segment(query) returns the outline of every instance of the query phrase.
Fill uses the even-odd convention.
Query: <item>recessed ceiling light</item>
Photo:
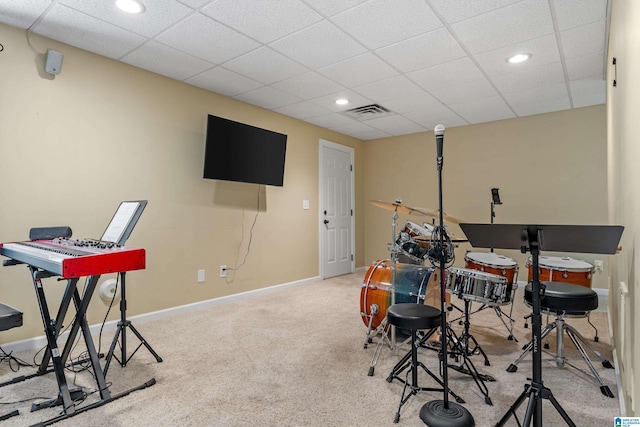
[[[349,104],[350,101],[348,99],[344,98],[339,98],[335,100],[335,103],[338,105],[345,105]]]
[[[532,54],[526,53],[522,54],[517,54],[507,59],[507,62],[514,64],[523,62],[531,58]]]
[[[134,14],[143,13],[146,9],[144,5],[140,1],[136,0],[116,0],[116,6],[125,12]]]

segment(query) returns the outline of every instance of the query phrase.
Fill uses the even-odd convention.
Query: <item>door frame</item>
[[[323,221],[324,217],[322,212],[323,208],[322,204],[324,199],[324,180],[323,157],[323,150],[325,147],[348,153],[350,156],[351,169],[350,180],[350,191],[351,195],[349,203],[352,212],[351,219],[351,231],[350,242],[352,250],[352,255],[350,271],[352,274],[355,270],[356,247],[355,244],[355,181],[354,177],[355,171],[355,164],[354,160],[355,152],[354,148],[329,141],[323,139],[319,139],[319,188],[318,219],[319,241],[319,262],[320,278],[325,279],[324,251],[323,242]]]

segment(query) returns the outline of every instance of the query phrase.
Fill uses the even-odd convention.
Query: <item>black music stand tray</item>
[[[538,273],[538,263],[540,250],[567,252],[610,254],[615,254],[624,228],[620,226],[574,225],[530,225],[508,224],[479,224],[463,223],[459,225],[473,247],[480,247],[510,249],[518,249],[523,253],[530,252],[532,256],[532,311],[533,375],[523,392],[495,426],[503,426],[510,417],[516,415],[516,411],[525,399],[529,399],[525,414],[523,426],[529,426],[532,420],[535,427],[542,427],[542,399],[548,399],[569,426],[576,426],[552,394],[551,390],[543,385],[542,376],[542,351],[540,347],[542,318],[540,311],[541,288]]]
[[[125,367],[128,362],[143,344],[159,363],[164,360],[160,357],[126,317],[126,310],[127,306],[126,297],[126,272],[119,273],[121,281],[121,289],[120,312],[121,318],[117,325],[117,329],[106,357],[105,359],[104,374],[106,376],[112,357],[115,357],[121,366]],[[100,240],[115,243],[119,245],[124,245],[131,233],[143,211],[147,204],[147,200],[140,200],[138,201],[125,201],[121,203]],[[129,357],[127,358],[126,331],[129,327],[139,340],[140,343]],[[115,347],[120,339],[121,356],[119,359],[114,353]]]

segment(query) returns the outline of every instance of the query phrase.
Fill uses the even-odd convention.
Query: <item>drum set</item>
[[[374,353],[369,370],[370,377],[385,342],[393,349],[396,342],[395,331],[386,324],[386,310],[395,303],[417,303],[440,307],[442,299],[440,272],[432,258],[434,245],[438,245],[438,240],[433,238],[436,227],[426,222],[418,223],[407,219],[400,231],[396,233],[398,214],[402,214],[435,218],[440,212],[427,209],[407,207],[398,199],[393,203],[370,201],[376,206],[393,211],[392,231],[393,243],[387,245],[392,259],[377,260],[369,268],[364,277],[360,297],[360,314],[367,329],[364,348],[380,333],[381,337]],[[517,341],[513,334],[513,304],[518,285],[519,265],[514,259],[492,252],[466,252],[464,259],[464,268],[454,267],[452,256],[445,271],[446,311],[459,310],[463,314],[457,319],[449,320],[448,324],[457,321],[465,327],[459,336],[453,333],[452,352],[469,356],[480,353],[483,357],[485,365],[490,365],[488,358],[475,338],[469,333],[470,317],[481,310],[492,308],[508,331],[508,339]],[[565,282],[590,287],[594,268],[590,263],[565,257],[539,256],[539,277],[541,281]],[[453,254],[459,243],[468,240],[451,235],[445,243],[445,252]],[[478,381],[494,379],[478,374],[473,367],[469,373]],[[455,296],[464,303],[464,310],[451,303],[451,296]],[[448,215],[444,215],[445,221],[455,225],[463,221]],[[532,267],[530,258],[526,264],[529,282],[532,278]],[[481,304],[475,311],[471,311],[471,303]],[[511,306],[508,315],[501,310],[506,306]],[[479,384],[489,402],[487,390]]]

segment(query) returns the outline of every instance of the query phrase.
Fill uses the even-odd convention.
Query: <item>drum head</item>
[[[487,253],[481,252],[468,252],[465,256],[465,261],[472,261],[478,264],[487,266],[502,267],[512,267],[517,265],[517,263],[514,259],[495,253],[491,252]]]
[[[588,271],[593,270],[593,265],[587,262],[567,257],[539,256],[539,267],[545,267],[557,270],[572,271]],[[529,257],[529,263],[532,263],[531,257]]]
[[[418,236],[430,236],[432,232],[433,227],[427,224],[420,225],[412,221],[406,221],[404,230],[408,233],[413,237]]]

